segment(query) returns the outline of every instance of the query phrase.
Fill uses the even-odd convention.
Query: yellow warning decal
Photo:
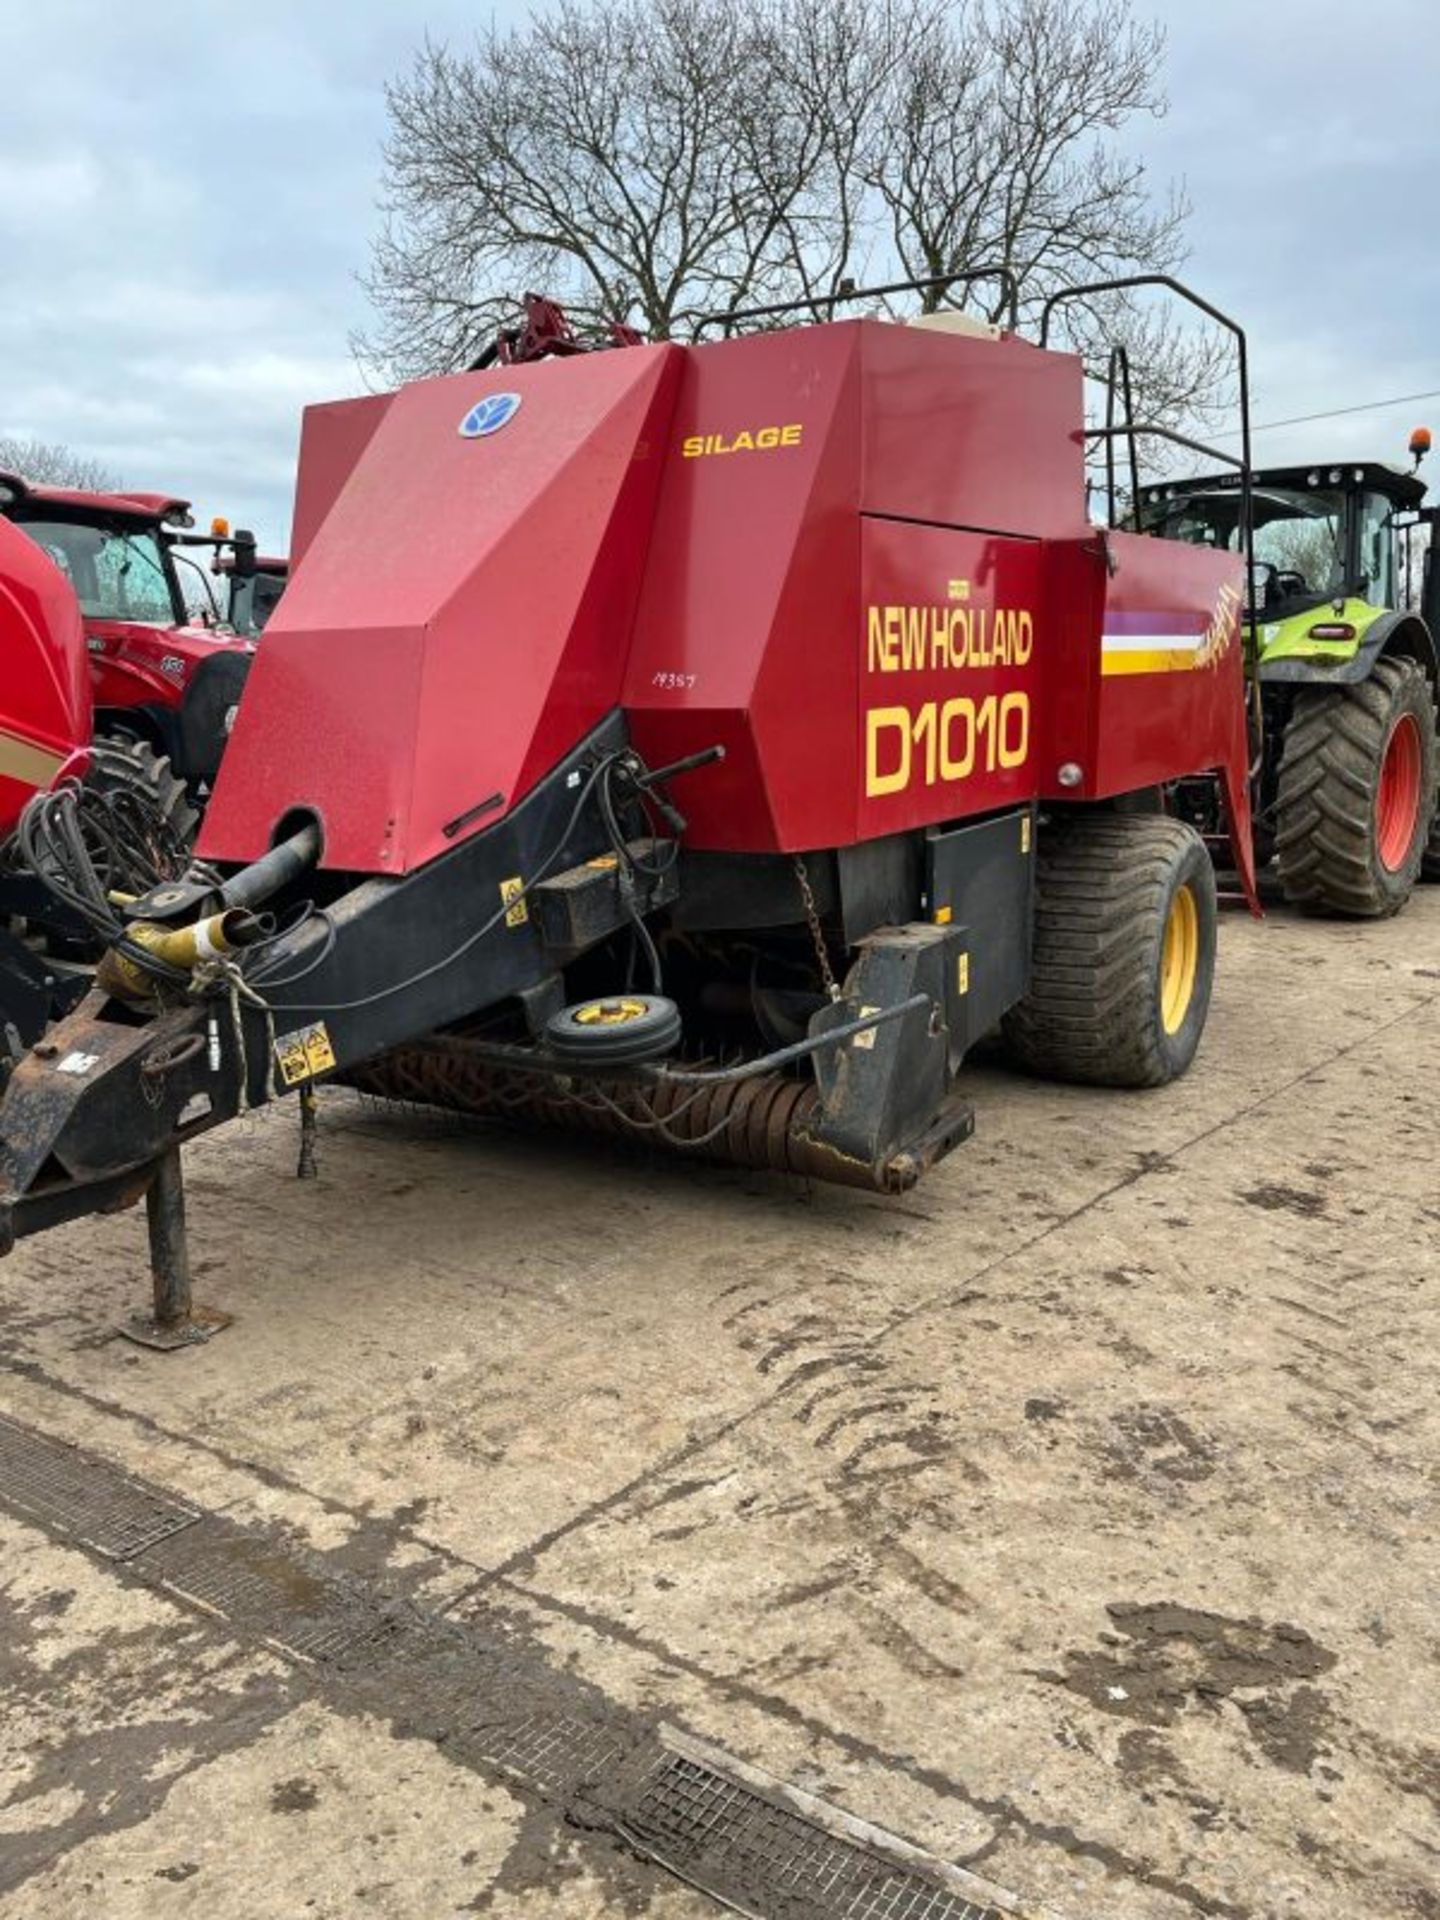
[[[969,990],[969,975],[970,967],[968,950],[959,954],[957,958],[957,993],[962,996],[967,994]]]
[[[1028,855],[1031,849],[1032,824],[1031,817],[1028,813],[1022,817],[1021,826],[1021,855]]]
[[[319,1022],[275,1038],[274,1049],[281,1077],[286,1086],[294,1086],[336,1067],[337,1061],[325,1024]]]
[[[855,1035],[852,1044],[855,1049],[864,1050],[873,1050],[876,1040],[876,1029],[872,1027]],[[859,1017],[865,1018],[881,1012],[880,1006],[862,1005],[858,1009]]]
[[[499,891],[502,904],[506,907],[505,926],[513,928],[525,924],[528,920],[528,904],[524,896],[524,883],[521,876],[515,876],[499,882]]]

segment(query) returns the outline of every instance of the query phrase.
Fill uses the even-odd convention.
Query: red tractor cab
[[[264,555],[254,551],[254,536],[240,529],[234,536],[234,551],[217,554],[211,569],[224,581],[226,600],[226,622],[237,634],[254,640],[262,632],[276,608],[288,582],[290,567],[289,556]]]
[[[194,546],[239,553],[244,536],[194,534],[189,502],[162,494],[122,492],[102,493],[35,484],[9,472],[0,473],[0,513],[27,534],[67,580],[79,602],[89,663],[96,737],[140,742],[166,758],[189,786],[207,788],[215,776],[226,731],[225,720],[237,704],[254,648],[253,639],[236,633],[223,621],[204,569],[184,550]],[[197,617],[190,609],[198,592],[208,603]]]

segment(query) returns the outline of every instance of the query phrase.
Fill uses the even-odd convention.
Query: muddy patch
[[[318,1788],[308,1779],[297,1777],[274,1783],[270,1798],[270,1812],[278,1814],[291,1814],[308,1812],[316,1806],[320,1798]]]
[[[1062,1400],[1040,1397],[1031,1397],[1024,1402],[1024,1417],[1028,1422],[1048,1423],[1062,1418],[1065,1411],[1065,1404]]]
[[[1106,1443],[1107,1471],[1115,1477],[1136,1478],[1153,1474],[1170,1483],[1202,1482],[1215,1472],[1217,1450],[1214,1441],[1199,1432],[1172,1409],[1162,1406],[1143,1405],[1118,1411],[1112,1418],[1112,1434]]]
[[[1326,1205],[1325,1196],[1317,1191],[1278,1184],[1264,1184],[1252,1189],[1240,1191],[1239,1197],[1248,1204],[1266,1211],[1285,1211],[1304,1218],[1313,1218],[1324,1214]]]
[[[1063,1673],[1042,1676],[1079,1694],[1103,1712],[1153,1728],[1169,1727],[1189,1711],[1218,1709],[1227,1703],[1239,1711],[1248,1735],[1271,1762],[1292,1772],[1307,1773],[1325,1750],[1333,1715],[1327,1696],[1312,1683],[1335,1666],[1335,1656],[1297,1625],[1232,1618],[1171,1603],[1116,1604],[1106,1608],[1114,1629],[1101,1635],[1098,1649],[1066,1653]],[[1153,1742],[1138,1742],[1128,1750],[1133,1763],[1154,1766],[1160,1752]]]

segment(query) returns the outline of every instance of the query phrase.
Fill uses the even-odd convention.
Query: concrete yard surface
[[[1195,1071],[1173,1089],[1133,1096],[1049,1086],[988,1066],[967,1075],[977,1134],[909,1196],[892,1200],[516,1133],[323,1093],[318,1181],[296,1182],[294,1111],[252,1116],[185,1155],[198,1297],[236,1316],[208,1346],[163,1356],[112,1335],[147,1290],[142,1214],[90,1220],[23,1243],[0,1267],[0,1905],[2,1920],[629,1915],[685,1920],[721,1909],[630,1809],[709,1775],[674,1756],[694,1739],[959,1868],[974,1908],[1065,1920],[1411,1920],[1440,1918],[1440,1041],[1440,889],[1390,923],[1225,918],[1212,1020]],[[774,1849],[732,1886],[736,1911],[808,1914]]]

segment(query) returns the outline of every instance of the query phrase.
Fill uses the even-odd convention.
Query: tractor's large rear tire
[[[1366,682],[1299,692],[1284,733],[1276,809],[1277,867],[1286,898],[1310,910],[1351,917],[1385,917],[1403,908],[1415,886],[1430,837],[1436,794],[1436,709],[1422,668],[1405,658],[1380,658]]]
[[[1035,1074],[1068,1081],[1122,1087],[1156,1087],[1172,1080],[1189,1067],[1204,1028],[1213,980],[1216,937],[1216,889],[1212,864],[1202,839],[1183,822],[1161,815],[1093,814],[1046,823],[1039,834],[1032,969],[1026,996],[1004,1017],[1003,1036],[1017,1061]]]
[[[122,792],[135,795],[154,809],[155,814],[183,848],[189,850],[197,836],[200,818],[185,785],[174,772],[168,757],[157,752],[148,741],[132,735],[99,736],[93,743],[88,783],[110,796]]]

